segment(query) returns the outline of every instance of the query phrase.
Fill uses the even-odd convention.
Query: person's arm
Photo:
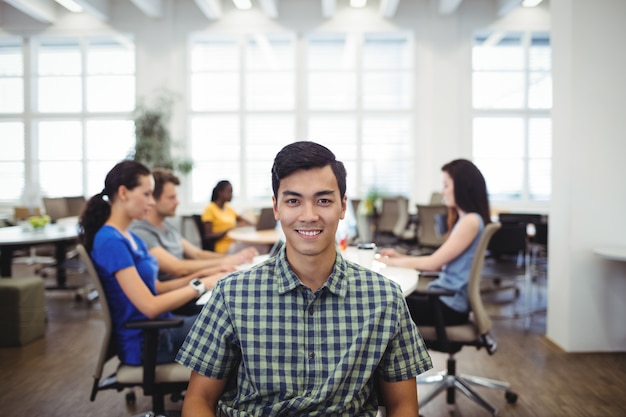
[[[187,390],[185,394],[185,398],[182,409],[182,417],[212,417],[216,416],[217,403],[225,388],[227,379],[220,380],[207,377],[192,371]]]
[[[219,267],[215,267],[207,268],[185,276],[165,281],[158,281],[154,284],[158,294],[162,294],[188,285],[191,280],[198,277],[204,284],[206,290],[211,290],[216,286],[217,281],[229,273],[235,271],[235,267],[221,266]]]
[[[474,215],[467,215],[460,219],[455,231],[433,254],[426,256],[414,256],[400,255],[393,250],[381,250],[379,261],[391,266],[406,267],[424,271],[439,271],[443,266],[456,258],[465,250],[470,246],[478,233],[479,227],[479,219]]]
[[[230,229],[225,230],[221,232],[213,232],[213,223],[209,221],[203,221],[204,231],[204,235],[206,238],[210,238],[218,240],[226,236],[227,233]]]
[[[247,219],[239,215],[237,215],[237,224],[236,222],[237,227],[250,226],[255,225]]]
[[[418,417],[418,402],[416,380],[414,378],[398,382],[387,382],[380,378],[379,383],[380,394],[382,397],[386,410],[386,417]]]
[[[259,254],[256,248],[250,247],[245,248],[233,254],[229,255],[218,254],[210,251],[200,249],[185,239],[182,239],[183,251],[185,257],[191,259],[214,259],[219,258],[222,265],[228,265],[235,266],[244,263],[252,263],[253,258]]]
[[[196,298],[199,293],[189,285],[158,295],[154,295],[142,280],[134,266],[130,266],[122,269],[116,272],[115,276],[121,288],[124,293],[137,309],[147,317],[152,319],[162,314],[173,310]]]
[[[160,270],[172,276],[182,276],[194,273],[204,268],[215,267],[229,264],[225,261],[225,257],[216,257],[208,259],[180,259],[173,255],[161,246],[155,246],[148,251],[157,259]]]

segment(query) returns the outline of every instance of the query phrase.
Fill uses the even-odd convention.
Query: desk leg
[[[3,277],[11,277],[12,274],[13,248],[7,247],[3,247],[0,251],[0,275]]]
[[[67,278],[65,265],[66,257],[66,246],[65,242],[60,241],[55,243],[55,251],[56,269],[57,289],[65,289],[66,285]]]

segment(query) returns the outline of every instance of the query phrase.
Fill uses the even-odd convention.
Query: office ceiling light
[[[56,2],[72,12],[77,13],[83,12],[83,7],[75,1],[73,0],[55,0]]]
[[[361,8],[366,6],[367,0],[350,0],[350,3],[351,7],[356,8]]]
[[[523,0],[522,5],[524,7],[535,7],[541,3],[543,1],[541,0]]]
[[[247,10],[251,8],[252,6],[251,1],[249,0],[233,0],[234,3],[237,8],[241,10]]]

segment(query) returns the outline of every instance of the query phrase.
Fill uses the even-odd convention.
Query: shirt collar
[[[274,276],[277,277],[278,287],[279,294],[284,294],[297,288],[303,285],[290,266],[287,260],[284,245],[276,256],[276,261],[274,265]],[[347,281],[347,263],[338,251],[337,253],[334,267],[328,279],[322,288],[327,288],[328,291],[340,297],[345,297],[347,293],[348,282]]]

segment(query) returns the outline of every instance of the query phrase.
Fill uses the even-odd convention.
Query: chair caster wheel
[[[126,404],[129,405],[135,404],[136,400],[136,396],[134,391],[131,391],[126,394]]]
[[[505,397],[506,401],[510,404],[513,404],[517,402],[518,396],[517,394],[511,391],[506,391],[505,393]]]

